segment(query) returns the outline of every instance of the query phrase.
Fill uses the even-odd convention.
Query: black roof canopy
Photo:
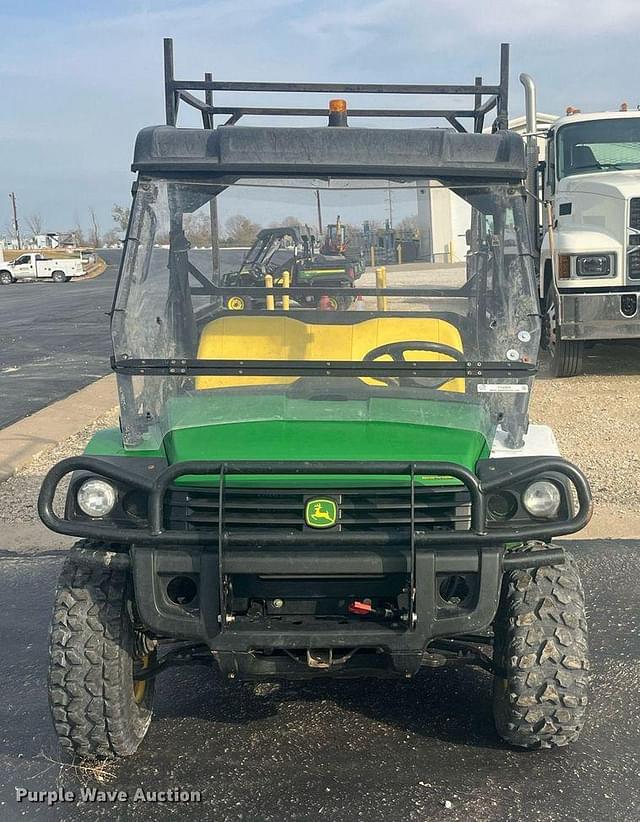
[[[190,172],[212,178],[271,175],[353,177],[423,177],[455,182],[465,179],[472,181],[521,181],[526,173],[524,143],[518,134],[504,130],[491,134],[471,134],[439,129],[394,129],[339,127],[255,127],[221,126],[213,130],[156,126],[143,129],[137,138],[132,169],[143,173]]]
[[[208,179],[227,181],[243,176],[348,177],[390,178],[413,177],[436,179],[446,183],[509,181],[522,181],[526,173],[524,145],[520,137],[507,131],[508,115],[509,45],[501,45],[499,83],[487,85],[480,76],[468,85],[305,83],[222,81],[205,72],[203,80],[184,80],[175,78],[172,39],[164,39],[166,125],[142,129],[136,141],[133,170],[153,174],[197,174]],[[264,106],[249,107],[239,101],[232,105],[221,105],[214,93],[241,95],[247,92],[269,96],[274,93],[337,94],[418,95],[420,108],[353,109],[335,119],[329,116],[330,127],[236,126],[242,117],[282,116],[306,118],[329,113],[326,109]],[[452,128],[364,128],[347,126],[349,117],[444,118]],[[180,102],[199,111],[204,129],[176,127]],[[464,109],[429,108],[427,100],[435,95],[471,99]],[[491,134],[484,133],[485,116],[495,111]],[[214,121],[218,115],[230,115],[221,126]],[[462,121],[473,124],[471,134]],[[204,92],[204,100],[192,92]]]

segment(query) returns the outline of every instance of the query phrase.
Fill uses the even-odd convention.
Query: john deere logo
[[[305,521],[310,527],[317,528],[328,528],[334,526],[337,521],[337,507],[335,502],[330,499],[314,499],[307,501],[305,509]]]

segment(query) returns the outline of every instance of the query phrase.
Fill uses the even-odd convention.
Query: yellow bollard
[[[386,267],[378,267],[376,270],[376,288],[381,289],[386,289]],[[383,295],[377,295],[377,307],[379,311],[387,311],[387,297]]]
[[[284,271],[282,275],[282,285],[283,289],[290,289],[291,276],[289,271]],[[290,296],[287,294],[283,294],[282,299],[282,307],[284,311],[288,311],[290,308]]]
[[[275,310],[275,299],[273,294],[266,295],[266,309],[271,311]],[[268,274],[264,276],[265,288],[273,288],[273,276]]]
[[[453,242],[445,244],[445,251],[447,258],[447,262],[449,263],[453,263]]]
[[[397,246],[397,261],[400,266],[402,263],[402,247],[400,243]]]
[[[371,267],[375,267],[375,246],[372,245],[370,248],[370,259]]]

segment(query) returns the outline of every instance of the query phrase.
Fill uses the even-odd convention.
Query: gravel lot
[[[0,555],[17,553],[18,555],[40,553],[53,549],[67,548],[74,541],[72,538],[51,533],[42,525],[37,514],[36,502],[43,476],[50,467],[66,457],[81,454],[87,442],[96,431],[106,427],[111,427],[118,424],[118,413],[116,408],[109,413],[96,419],[82,431],[58,446],[43,453],[28,463],[14,476],[0,484]],[[59,494],[64,494],[65,482],[60,485]]]
[[[640,510],[640,417],[638,413],[640,392],[640,342],[598,345],[586,352],[584,375],[573,379],[552,379],[547,376],[544,367],[534,389],[531,408],[532,420],[551,425],[555,432],[563,455],[583,469],[591,483],[596,506],[619,513],[632,514]]]

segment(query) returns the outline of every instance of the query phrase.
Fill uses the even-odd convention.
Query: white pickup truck
[[[59,283],[66,282],[70,279],[84,274],[81,258],[64,258],[52,259],[38,253],[24,253],[11,262],[0,262],[0,284],[9,284],[15,281],[23,279],[35,280],[50,279]]]

